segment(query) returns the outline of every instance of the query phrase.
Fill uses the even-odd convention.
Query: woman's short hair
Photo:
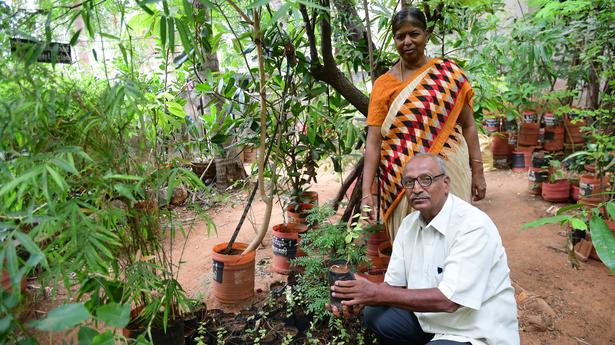
[[[423,30],[427,30],[427,24],[425,16],[422,11],[415,7],[406,7],[408,8],[403,8],[394,15],[392,21],[392,32],[394,33],[400,28],[403,23],[410,22],[415,24],[419,24]]]

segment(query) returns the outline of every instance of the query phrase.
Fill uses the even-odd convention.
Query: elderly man
[[[365,323],[378,334],[383,344],[490,344],[519,344],[518,325],[514,292],[510,281],[506,255],[496,226],[486,214],[459,198],[449,193],[450,178],[446,174],[443,161],[437,156],[429,154],[420,154],[409,160],[403,171],[402,181],[407,198],[415,211],[403,220],[393,246],[393,250],[384,283],[377,285],[359,277],[354,281],[337,281],[331,289],[335,297],[344,298],[342,312],[333,307],[334,314],[348,316],[355,314],[366,305],[363,314]]]

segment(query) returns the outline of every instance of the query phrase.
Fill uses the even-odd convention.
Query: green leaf
[[[582,220],[578,218],[572,218],[570,222],[573,229],[586,231],[588,228],[586,223]]]
[[[187,17],[191,20],[193,19],[193,4],[187,0],[182,0],[184,11]]]
[[[615,272],[615,238],[605,221],[598,212],[595,211],[590,220],[590,227],[591,239],[598,255],[605,265],[613,272]]]
[[[40,249],[32,240],[29,236],[21,232],[18,231],[14,233],[14,235],[19,242],[29,253],[33,255],[38,254],[42,254],[41,250]]]
[[[169,17],[168,20],[168,32],[169,46],[171,50],[172,55],[173,54],[175,49],[175,22],[173,17]]]
[[[51,167],[50,166],[46,166],[46,168],[49,173],[56,184],[62,191],[64,191],[64,187],[66,184],[65,180]]]
[[[615,220],[615,201],[611,200],[612,201],[607,202],[606,206],[607,212],[609,216],[609,219],[614,220]]]
[[[90,316],[89,312],[82,303],[74,303],[72,304],[68,304],[62,305],[50,311],[45,319],[32,321],[30,325],[40,330],[47,331],[62,331],[74,326],[87,320]]]
[[[539,219],[526,223],[522,225],[522,229],[525,229],[533,227],[537,227],[548,224],[553,224],[570,219],[572,217],[569,215],[558,215],[556,216],[539,218]]]
[[[264,27],[263,32],[268,26],[275,25],[282,16],[284,16],[293,5],[291,2],[286,2],[275,12],[271,18]]]
[[[105,323],[109,326],[116,328],[123,328],[129,323],[130,319],[130,313],[131,307],[129,303],[124,305],[113,302],[102,306],[97,309],[96,313],[99,320]]]
[[[152,10],[142,2],[138,1],[136,1],[139,7],[140,7],[148,14],[152,16],[156,15],[154,14],[156,13]]]
[[[90,345],[95,337],[100,334],[97,330],[87,327],[83,326],[85,327],[81,327],[78,333],[78,345]]]
[[[108,174],[103,177],[103,179],[114,179],[127,180],[138,181],[142,181],[143,178],[139,176],[132,175],[116,174]]]
[[[12,322],[12,316],[10,315],[8,315],[0,319],[0,334],[5,334],[9,329]]]
[[[109,331],[107,331],[94,337],[90,345],[115,345],[113,332]]]
[[[110,38],[108,39],[118,40],[119,42],[120,38],[119,37],[108,33],[102,32],[99,34],[103,37]]]
[[[69,43],[71,46],[75,46],[82,31],[82,29],[80,29],[76,31],[71,38]]]
[[[166,38],[167,32],[167,19],[166,17],[162,17],[161,16],[159,25],[160,27],[160,34],[159,32],[162,48],[166,47],[167,43],[167,36]]]
[[[181,119],[183,119],[187,116],[183,108],[179,103],[173,102],[167,102],[167,108],[170,113],[175,116]]]
[[[0,190],[0,197],[13,189],[18,185],[26,181],[35,177],[43,172],[44,166],[39,166],[30,170],[26,173],[12,180],[8,183],[4,184]]]

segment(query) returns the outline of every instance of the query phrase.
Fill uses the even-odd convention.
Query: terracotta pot
[[[502,133],[495,133],[491,136],[492,140],[491,146],[491,150],[494,156],[497,155],[509,155],[511,151],[508,141],[508,132]]]
[[[524,123],[533,123],[537,122],[537,115],[535,111],[529,110],[525,110],[527,111],[523,111],[521,115]]]
[[[303,191],[299,197],[301,203],[310,204],[317,206],[318,204],[318,193],[314,191]]]
[[[520,127],[517,141],[519,145],[534,146],[538,144],[538,140],[540,129],[539,123],[524,123],[520,125]]]
[[[553,183],[547,182],[542,182],[542,196],[545,201],[556,202],[568,202],[570,195],[570,184],[568,180],[559,180]]]
[[[386,274],[386,268],[383,268],[371,267],[364,266],[359,268],[357,275],[358,275],[372,282],[376,283],[380,283],[384,282],[385,272]]]
[[[528,185],[529,193],[533,195],[541,195],[542,189],[542,183],[548,180],[549,174],[548,170],[543,168],[538,168],[530,167],[528,173]]]
[[[387,241],[379,245],[378,250],[379,257],[386,258],[384,259],[390,260],[391,255],[392,251],[392,245],[391,243]]]
[[[226,254],[221,253],[227,248],[227,243],[222,243],[214,246],[212,251],[213,267],[213,296],[222,303],[229,304],[244,302],[250,300],[254,295],[255,263],[255,258],[256,250],[242,255],[241,253],[247,248],[247,244],[235,242],[232,247],[232,253]]]
[[[604,193],[609,191],[608,184],[609,184],[609,180],[605,175],[602,179],[602,189],[601,186],[601,182],[599,178],[593,175],[581,175],[579,184],[581,201],[586,204],[598,204],[609,199],[609,194]]]
[[[305,255],[305,253],[299,251],[299,234],[306,232],[309,228],[304,224],[287,223],[289,224],[280,224],[273,226],[272,245],[272,250],[273,254],[272,261],[272,266],[274,271],[281,274],[290,274],[294,269],[290,267],[290,260],[296,257]]]
[[[564,146],[564,128],[560,126],[552,126],[548,127],[545,127],[544,139],[543,148],[547,151],[559,151],[563,150]]]
[[[578,121],[574,123],[568,119],[564,120],[565,135],[564,139],[566,143],[576,143],[574,144],[584,143],[585,141],[581,127],[586,125],[584,121]]]
[[[489,135],[499,131],[501,130],[501,126],[502,118],[500,117],[485,117],[484,120],[484,126],[486,131]]]
[[[298,204],[290,204],[287,208],[287,215],[289,219],[289,223],[307,224],[306,218],[308,214],[307,215],[307,211],[313,208],[315,206],[313,204],[303,203]]]
[[[546,126],[557,126],[559,123],[559,121],[552,112],[546,112],[543,116],[543,120]]]
[[[243,152],[243,162],[246,163],[254,163],[256,160],[256,148],[252,146],[245,146]]]
[[[384,229],[384,224],[373,224],[366,230],[368,231],[367,248],[367,257],[370,258],[378,257],[379,256],[378,252],[378,248],[381,243],[388,242],[388,237]]]
[[[576,201],[580,200],[580,187],[576,185],[571,185],[571,199],[576,202]]]

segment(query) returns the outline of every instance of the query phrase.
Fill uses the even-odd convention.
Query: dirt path
[[[572,269],[563,250],[566,242],[562,229],[556,225],[522,231],[520,225],[544,215],[551,204],[527,193],[527,180],[524,174],[507,171],[486,172],[488,191],[486,199],[476,205],[490,215],[498,227],[507,252],[513,280],[531,296],[520,305],[521,333],[522,344],[574,344],[615,345],[615,278],[601,262],[591,260],[583,265],[581,270]],[[183,259],[184,263],[180,272],[180,281],[191,296],[202,296],[207,302],[209,308],[220,308],[236,310],[242,306],[224,307],[217,303],[209,292],[211,277],[211,249],[213,245],[229,239],[243,209],[243,196],[231,197],[237,205],[215,210],[209,213],[218,227],[218,235],[207,236],[204,223],[197,224],[187,241]],[[270,271],[271,248],[270,233],[257,254],[257,276],[256,280],[257,298],[264,297],[271,282],[285,278]],[[332,199],[340,185],[339,178],[325,172],[319,179],[320,183],[311,188],[319,193],[321,202]],[[255,234],[252,225],[246,221],[239,237],[239,241],[249,242]],[[254,222],[259,222],[264,212],[264,204],[257,202],[251,216]],[[274,210],[271,225],[282,222],[282,215],[279,205]],[[174,249],[179,250],[185,241],[177,239]],[[547,307],[537,302],[542,300],[546,301]]]

